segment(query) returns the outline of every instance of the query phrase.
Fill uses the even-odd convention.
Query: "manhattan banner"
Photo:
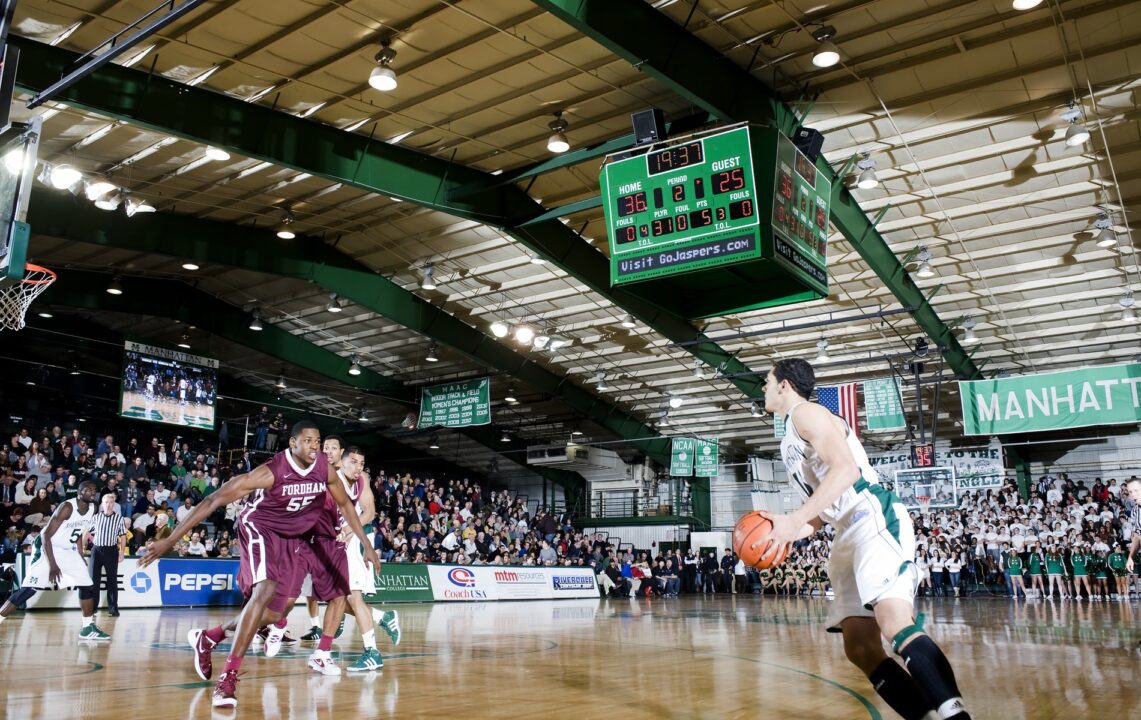
[[[695,477],[712,477],[718,476],[718,448],[718,438],[702,438],[697,440],[695,452]]]
[[[907,429],[907,423],[901,402],[900,382],[898,377],[863,381],[864,406],[868,431],[889,431]]]
[[[693,476],[694,464],[695,440],[691,438],[679,438],[672,438],[670,476],[685,477]]]
[[[488,377],[464,382],[442,384],[422,389],[422,393],[419,425],[423,427],[435,426],[452,427],[465,427],[491,424],[490,399],[490,383]]]
[[[1131,363],[977,381],[959,382],[965,435],[985,435],[1040,431],[1114,424],[1131,424],[1141,422],[1141,400],[1138,386],[1141,382],[1141,363]]]

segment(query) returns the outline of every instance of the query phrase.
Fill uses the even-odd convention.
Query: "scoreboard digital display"
[[[740,126],[686,139],[667,147],[656,146],[650,152],[606,163],[600,179],[610,248],[612,285],[617,285],[754,260],[771,259],[816,292],[827,293],[826,251],[830,186],[814,166],[788,139],[774,130]]]
[[[612,260],[612,284],[631,282],[758,258],[760,253],[759,222],[752,153],[748,127],[741,127],[607,164],[601,177]]]

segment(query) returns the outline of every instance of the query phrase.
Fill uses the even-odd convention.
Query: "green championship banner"
[[[712,477],[718,476],[718,438],[701,438],[696,441],[695,456],[695,477]]]
[[[434,598],[427,566],[423,564],[387,562],[382,564],[381,572],[373,577],[378,592],[364,596],[367,602],[378,603],[403,602],[431,602]]]
[[[691,438],[679,438],[672,438],[671,449],[671,455],[670,476],[685,477],[693,476],[694,466],[695,440]]]
[[[900,382],[898,377],[863,381],[864,406],[868,431],[886,431],[906,429],[907,425],[901,401]]]
[[[488,377],[464,382],[442,384],[422,389],[419,425],[423,427],[437,426],[450,427],[465,427],[491,424],[490,397],[490,383]]]
[[[964,430],[966,435],[985,435],[1043,431],[1059,429],[1141,422],[1141,400],[1138,386],[1141,382],[1141,362],[985,380],[959,382]]]

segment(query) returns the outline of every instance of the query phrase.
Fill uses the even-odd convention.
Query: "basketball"
[[[765,561],[760,560],[767,548],[767,544],[762,543],[753,548],[752,545],[766,536],[772,530],[772,523],[759,513],[755,511],[746,514],[740,518],[733,531],[733,544],[734,550],[744,563],[759,569],[769,569],[782,563],[788,551],[778,551],[777,555]]]

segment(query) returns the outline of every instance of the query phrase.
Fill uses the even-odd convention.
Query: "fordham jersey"
[[[813,494],[829,471],[829,467],[821,459],[816,452],[798,433],[792,417],[796,408],[807,403],[801,402],[789,409],[785,425],[785,435],[781,444],[781,451],[785,466],[793,485],[806,499]],[[844,424],[845,440],[864,481],[869,485],[878,485],[878,475],[872,467],[865,450],[845,422],[839,419]],[[859,498],[855,486],[849,486],[837,500],[819,515],[825,521],[833,525],[846,515]],[[802,469],[805,465],[811,470],[811,476]]]
[[[274,481],[272,487],[258,489],[239,516],[239,521],[252,526],[262,533],[271,532],[284,537],[296,537],[306,533],[319,521],[324,509],[328,478],[328,462],[323,453],[318,453],[316,461],[306,469],[302,469],[293,458],[292,451],[288,449],[275,454],[266,464],[273,473]]]
[[[339,507],[330,492],[326,492],[324,503],[324,512],[314,527],[315,534],[332,538],[337,537],[345,522],[341,515]],[[361,512],[359,500],[361,493],[361,481],[359,477],[356,481],[350,482],[343,475],[340,470],[336,470],[336,475],[345,489],[349,497],[353,501],[358,517]]]

